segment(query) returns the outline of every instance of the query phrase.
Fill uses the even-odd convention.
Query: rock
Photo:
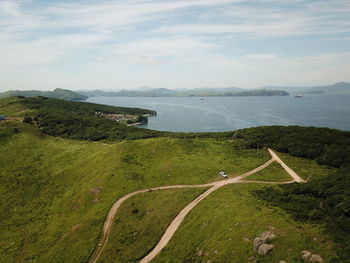
[[[256,238],[255,238],[253,243],[254,247],[255,248],[253,248],[255,252],[257,252],[259,248],[263,243],[264,245],[264,240],[259,237],[258,237]]]
[[[282,260],[280,260],[279,263],[288,263],[286,261]]]
[[[212,263],[212,260],[209,260],[205,263]]]
[[[261,233],[259,237],[263,240],[265,241],[263,242],[270,241],[271,241],[276,238],[276,235],[269,231],[265,231],[267,232],[263,232],[262,235]]]
[[[197,252],[197,256],[202,256],[203,254],[203,250],[200,250]]]
[[[267,255],[274,247],[274,245],[268,244],[264,244],[260,245],[257,252],[259,252],[257,253],[264,256]]]
[[[218,250],[216,250],[212,253],[217,254],[219,253]]]
[[[306,251],[302,251],[301,254],[302,259],[306,262],[308,261],[311,256],[311,252],[304,250]]]
[[[309,257],[308,262],[315,263],[319,263],[323,262],[323,260],[321,256],[317,254],[313,254]]]

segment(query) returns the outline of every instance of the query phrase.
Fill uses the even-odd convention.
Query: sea
[[[89,102],[117,106],[144,108],[157,111],[157,116],[147,118],[149,123],[138,127],[163,131],[186,132],[207,132],[230,131],[238,129],[260,126],[281,125],[296,125],[305,126],[326,127],[350,131],[350,95],[322,94],[309,94],[299,98],[291,96],[249,97],[206,97],[202,98],[198,97],[92,97],[88,99]]]

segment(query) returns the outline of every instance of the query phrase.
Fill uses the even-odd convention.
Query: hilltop
[[[300,254],[304,249],[321,255],[325,262],[346,262],[350,255],[349,240],[350,235],[348,205],[350,198],[350,178],[349,163],[350,149],[349,132],[323,128],[289,126],[261,127],[221,133],[175,133],[154,131],[127,126],[95,113],[155,114],[150,110],[117,107],[39,97],[32,98],[12,97],[0,100],[0,114],[19,118],[0,122],[0,192],[3,201],[0,205],[0,262],[13,262],[23,257],[25,263],[64,262],[88,262],[99,243],[103,224],[112,205],[126,194],[143,189],[174,185],[185,185],[189,187],[155,191],[146,191],[130,198],[120,207],[112,225],[109,239],[98,262],[137,262],[152,250],[176,215],[189,203],[203,193],[213,182],[224,180],[217,173],[224,170],[232,180],[267,163],[271,157],[266,147],[274,148],[282,160],[308,183],[290,184],[290,177],[278,163],[268,166],[243,182],[223,187],[207,197],[190,212],[166,247],[152,262],[239,262],[248,262],[253,259],[263,263],[283,261],[292,262],[301,262]],[[253,240],[264,231],[273,231],[277,238],[272,242],[274,249],[268,255],[262,256],[253,251]],[[190,188],[199,184],[205,187]]]
[[[2,93],[0,93],[0,98],[5,98],[15,96],[32,97],[41,96],[51,98],[55,98],[67,100],[77,101],[82,100],[86,100],[88,97],[84,95],[74,92],[69,90],[56,88],[52,91],[48,91],[28,90],[13,90]]]

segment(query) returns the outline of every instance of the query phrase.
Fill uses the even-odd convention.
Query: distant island
[[[88,97],[101,97],[105,96],[112,97],[212,97],[216,96],[218,97],[241,96],[287,96],[290,94],[288,92],[281,90],[269,90],[265,89],[251,90],[235,88],[224,88],[220,89],[210,88],[184,90],[174,90],[163,88],[159,88],[155,89],[126,90],[116,91],[104,91],[100,90],[86,91],[75,91]]]
[[[330,85],[314,86],[308,86],[310,87],[304,86],[265,86],[260,89],[275,90],[284,90],[290,93],[312,94],[350,94],[350,83],[348,82],[338,82]]]
[[[305,90],[305,93],[314,94],[350,94],[350,83],[344,82],[338,82],[332,85],[322,86],[309,88]]]
[[[33,97],[41,96],[44,97],[55,98],[74,101],[86,100],[89,97],[69,90],[57,88],[55,90],[51,91],[26,90],[12,90],[2,93],[0,93],[0,98],[5,98],[14,96]]]

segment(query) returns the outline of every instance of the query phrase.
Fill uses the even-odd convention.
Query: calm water
[[[327,127],[345,130],[350,130],[350,95],[306,95],[302,98],[294,98],[294,96],[280,97],[211,97],[201,100],[197,97],[170,98],[152,97],[147,98],[141,97],[102,97],[88,98],[90,102],[119,106],[146,108],[157,111],[158,115],[155,117],[150,117],[148,125],[140,126],[145,128],[168,131],[200,132],[213,131],[228,131],[243,128],[267,125],[297,125],[308,126]]]

